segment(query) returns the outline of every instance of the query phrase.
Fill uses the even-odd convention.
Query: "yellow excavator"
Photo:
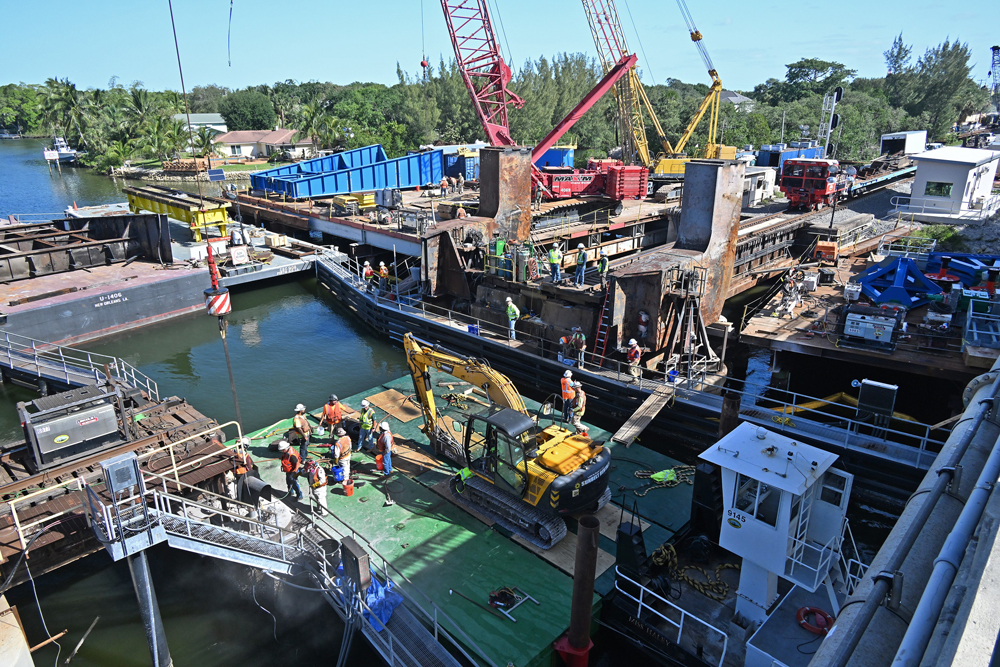
[[[508,377],[491,368],[485,360],[462,356],[418,339],[408,332],[402,339],[417,398],[421,406],[427,435],[436,454],[449,458],[464,467],[451,481],[451,491],[457,502],[487,516],[511,532],[544,549],[549,549],[566,535],[565,515],[598,511],[609,502],[610,450],[586,436],[566,429],[555,423],[541,428],[538,415],[529,414],[522,398]],[[431,370],[448,374],[485,392],[490,404],[478,414],[469,414],[464,423],[438,412],[432,388]]]

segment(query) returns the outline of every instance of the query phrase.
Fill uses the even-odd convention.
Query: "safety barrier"
[[[159,400],[157,383],[123,360],[112,356],[94,353],[76,348],[58,345],[20,335],[4,332],[0,346],[0,364],[18,372],[44,379],[60,381],[72,386],[81,386],[87,384],[104,384],[110,378],[127,384],[131,387],[144,389],[152,400]]]
[[[977,221],[991,216],[1000,206],[1000,194],[985,198],[980,202],[975,202],[974,207],[969,207],[967,200],[957,201],[948,199],[932,198],[920,198],[904,196],[893,197],[890,201],[894,213],[909,215],[919,215],[926,214],[947,216],[963,220]]]

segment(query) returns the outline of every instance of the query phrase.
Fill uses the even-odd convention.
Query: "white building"
[[[752,111],[755,104],[752,99],[733,91],[727,90],[723,90],[720,94],[720,101],[731,103],[739,109],[745,111]]]
[[[919,131],[905,131],[882,135],[880,145],[880,155],[887,155],[901,153],[905,155],[911,155],[923,152],[927,149],[927,130]]]
[[[217,113],[194,113],[190,115],[190,126],[195,132],[201,127],[207,127],[221,133],[225,133],[227,129],[225,121],[222,115]],[[174,114],[172,118],[187,124],[187,114]]]
[[[989,218],[1000,206],[1000,195],[991,194],[1000,156],[1000,151],[947,146],[939,149],[918,154],[912,156],[918,166],[910,197],[894,197],[895,213],[901,213],[905,218],[927,223],[952,223],[959,224]]]
[[[296,138],[297,130],[279,128],[274,130],[244,131],[235,131],[226,133],[216,137],[217,152],[224,156],[231,157],[250,158],[267,157],[276,152],[286,152],[293,158],[305,158],[311,153],[312,147],[311,142],[303,138]]]
[[[774,196],[776,179],[776,169],[771,167],[764,167],[748,166],[745,171],[742,206],[745,208],[757,206],[765,199],[770,199]]]

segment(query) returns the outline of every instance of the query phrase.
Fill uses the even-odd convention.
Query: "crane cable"
[[[644,60],[647,66],[647,70],[650,74],[651,79],[655,83],[656,79],[652,72],[648,59],[644,50],[644,46],[640,37],[635,23],[629,7],[628,0],[624,0],[625,5],[637,39]]]
[[[499,11],[499,7],[496,2],[496,0],[494,0],[492,12],[496,16],[499,23],[502,36],[507,49],[507,62],[509,66],[512,62],[512,52],[510,48],[503,22],[502,17]],[[485,0],[487,7],[488,9],[488,0]]]

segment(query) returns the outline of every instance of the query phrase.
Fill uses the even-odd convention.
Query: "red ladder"
[[[603,303],[595,337],[594,348],[594,354],[598,356],[597,363],[598,367],[603,367],[604,356],[606,351],[607,340],[610,323],[610,319],[608,311],[608,306],[609,296],[612,292],[610,283],[605,291]]]

